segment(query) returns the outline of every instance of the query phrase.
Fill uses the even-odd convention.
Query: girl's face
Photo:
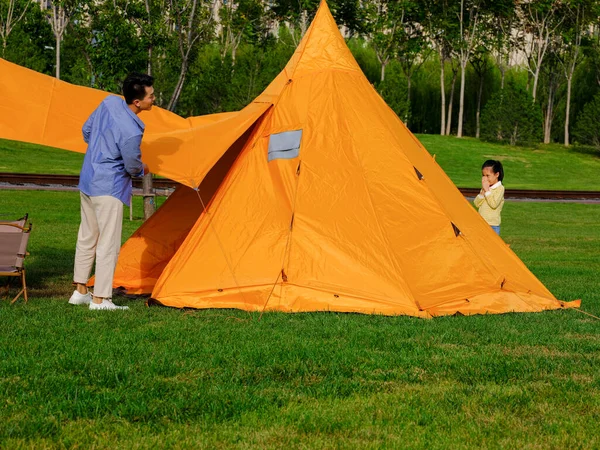
[[[482,170],[482,176],[486,178],[487,178],[488,181],[490,186],[492,186],[498,182],[499,173],[494,173],[492,167],[484,167]]]

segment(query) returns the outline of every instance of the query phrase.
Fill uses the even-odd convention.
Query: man
[[[90,310],[111,310],[128,309],[128,306],[117,306],[111,300],[114,273],[121,244],[123,204],[129,205],[132,191],[132,177],[140,177],[148,172],[148,168],[141,160],[140,146],[145,126],[137,116],[141,111],[150,111],[155,100],[152,76],[140,74],[130,74],[123,83],[124,100],[116,96],[108,96],[88,118],[82,129],[84,140],[88,145],[80,176],[81,221],[77,242],[74,269],[74,284],[76,288],[68,303],[76,305],[89,305]],[[95,258],[96,264],[94,294],[89,293],[86,286]]]

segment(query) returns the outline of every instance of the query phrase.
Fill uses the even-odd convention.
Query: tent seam
[[[45,139],[48,121],[49,113],[50,115],[50,110],[52,105],[55,92],[56,85],[58,81],[56,78],[53,78],[52,83],[52,88],[51,92],[50,101],[48,102],[48,106],[45,117],[42,134],[42,142],[46,143]]]

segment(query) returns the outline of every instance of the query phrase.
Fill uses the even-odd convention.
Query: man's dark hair
[[[127,104],[132,104],[134,100],[143,100],[146,95],[145,87],[152,87],[154,81],[153,77],[145,74],[133,73],[128,75],[123,84],[123,94]]]
[[[494,173],[498,173],[498,179],[499,181],[503,181],[504,176],[504,172],[502,163],[500,161],[494,160],[487,160],[483,163],[482,167],[482,171],[485,167],[491,167]]]

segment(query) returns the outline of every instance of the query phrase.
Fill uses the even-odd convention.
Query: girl
[[[503,166],[500,161],[492,160],[486,160],[482,166],[482,189],[475,199],[474,204],[478,209],[480,214],[498,235],[500,235],[501,213],[504,202],[504,195],[505,189],[502,183],[504,176]]]

